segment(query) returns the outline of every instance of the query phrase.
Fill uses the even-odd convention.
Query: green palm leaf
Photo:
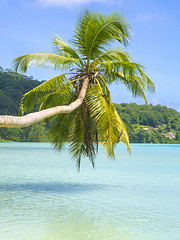
[[[71,114],[64,114],[58,115],[51,119],[50,123],[49,136],[51,141],[54,147],[60,151],[64,145],[64,143],[68,142],[69,141],[69,137],[70,129],[72,121],[72,116],[74,116],[74,113],[69,113]]]
[[[54,107],[61,105],[66,105],[70,104],[70,100],[72,96],[73,95],[74,95],[73,89],[68,85],[64,85],[61,89],[57,91],[50,94],[49,94],[41,99],[40,102],[42,102],[40,106],[39,110],[42,110]]]
[[[24,112],[28,112],[32,111],[35,105],[41,102],[42,98],[43,98],[53,91],[55,91],[61,88],[67,81],[66,74],[62,74],[62,75],[57,76],[49,80],[44,82],[35,88],[23,95],[23,99],[22,97],[20,108],[19,115],[23,115]]]
[[[76,46],[78,46],[80,53],[88,59],[88,63],[91,59],[93,59],[101,53],[106,48],[107,44],[113,40],[117,40],[121,43],[125,45],[126,45],[129,39],[129,35],[130,31],[128,26],[123,16],[121,15],[117,12],[115,12],[107,16],[100,14],[102,13],[86,12],[82,19],[76,26],[73,42]]]
[[[129,53],[126,51],[119,49],[115,49],[117,50],[111,50],[105,51],[101,56],[100,55],[98,59],[101,61],[114,61],[127,62],[131,62]]]
[[[14,61],[14,67],[16,71],[26,72],[28,66],[33,65],[35,66],[48,68],[52,67],[57,70],[62,69],[62,70],[71,68],[72,67],[76,64],[75,60],[70,58],[71,57],[67,57],[56,54],[50,53],[34,53],[26,55],[16,58]]]
[[[96,153],[96,148],[94,143],[96,139],[96,129],[93,120],[90,115],[90,111],[88,105],[84,102],[77,110],[73,120],[71,124],[70,133],[70,138],[69,138],[71,142],[70,146],[70,150],[74,159],[76,160],[76,165],[77,163],[78,170],[80,170],[80,165],[82,157],[86,157],[85,156],[89,158],[91,162],[93,167],[94,167],[94,161]]]
[[[104,62],[101,64],[104,69],[104,77],[108,83],[117,82],[121,81],[123,83],[127,86],[130,91],[131,89],[132,94],[136,96],[138,95],[143,97],[145,101],[146,102],[147,102],[145,92],[147,90],[153,92],[155,92],[155,88],[154,84],[150,79],[144,72],[139,64],[134,63],[130,62],[116,61],[107,61],[109,62]]]
[[[139,96],[143,97],[144,100],[147,105],[147,100],[145,92],[146,88],[146,84],[144,83],[140,77],[135,76],[131,76],[131,78],[128,78],[128,79],[123,76],[123,73],[118,73],[117,76],[117,80],[118,80],[125,84],[126,86],[131,92],[134,96]]]
[[[91,114],[91,115],[94,119],[101,139],[102,145],[105,149],[108,155],[108,157],[114,157],[114,148],[116,144],[119,140],[122,142],[126,143],[129,150],[130,150],[129,141],[127,130],[125,125],[121,119],[116,111],[114,106],[113,106],[112,102],[108,101],[106,97],[102,94],[101,90],[97,84],[96,86],[92,86],[88,91],[86,98],[86,101],[89,106]]]
[[[74,60],[78,66],[83,68],[84,67],[83,62],[80,57],[74,49],[72,48],[58,36],[56,35],[53,40],[53,44],[55,49],[56,49],[56,53],[66,57]],[[79,65],[78,63],[79,61]]]
[[[70,129],[72,125],[73,120],[76,115],[76,111],[72,112],[71,113],[58,115],[50,119],[50,126],[49,133],[50,139],[53,144],[54,148],[55,148],[59,151],[61,150],[64,144],[65,143],[70,141]],[[62,94],[62,91],[60,96],[59,91],[53,93],[47,96],[46,98],[41,106],[42,109],[50,108],[56,106],[58,101],[62,106],[64,103],[68,104],[74,100],[75,100],[75,95],[72,89],[68,93]]]

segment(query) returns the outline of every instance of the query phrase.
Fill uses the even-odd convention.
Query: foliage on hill
[[[3,114],[17,114],[19,109],[19,105],[23,94],[40,84],[40,82],[36,80],[33,80],[33,77],[28,77],[24,75],[15,73],[9,69],[3,70],[0,66],[0,113]]]
[[[122,103],[124,104],[114,104],[118,112],[128,127],[129,130],[130,142],[138,143],[151,143],[180,143],[180,113],[173,109],[168,108],[164,106],[156,105],[158,106],[146,105],[138,105],[134,103],[128,104]],[[0,66],[0,114],[17,115],[18,113],[19,106],[22,95],[40,84],[40,82],[24,75],[15,73],[8,69],[4,71]],[[23,129],[0,128],[0,140],[13,141],[40,142],[38,141],[44,142],[48,141],[48,134],[47,136],[48,129],[47,124],[43,122]]]
[[[29,91],[40,84],[40,82],[36,80],[33,80],[33,77],[28,77],[24,75],[15,73],[9,69],[6,69],[5,72],[1,66],[0,69],[0,114],[5,115],[18,115],[19,105],[23,94]],[[21,129],[7,128],[0,128],[0,141],[12,141],[33,142],[37,142],[41,141],[44,142],[48,141],[47,128],[45,123],[40,123],[29,127]]]
[[[150,105],[138,105],[133,103],[131,104],[115,104],[116,109],[129,129],[130,142],[138,143],[180,143],[180,113],[173,109],[168,108],[164,106],[158,105],[154,106]]]

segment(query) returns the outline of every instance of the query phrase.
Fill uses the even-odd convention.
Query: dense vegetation
[[[138,105],[134,103],[130,104],[115,104],[116,109],[121,116],[123,120],[129,128],[129,132],[130,142],[138,143],[180,143],[180,113],[173,109],[168,108],[164,106],[158,105],[154,106],[150,105]]]
[[[134,103],[128,104],[122,103],[124,104],[114,104],[118,112],[128,127],[129,130],[130,142],[149,143],[180,143],[180,113],[173,109],[168,108],[164,106],[156,105],[158,106],[146,105],[138,105]],[[36,80],[33,80],[33,77],[28,77],[21,74],[17,74],[12,71],[8,69],[4,71],[0,66],[0,114],[14,115],[18,114],[19,105],[23,94],[40,84],[40,82]],[[11,141],[16,141],[37,142],[41,141],[44,142],[48,141],[48,129],[47,124],[44,122],[26,128],[20,129],[4,128],[0,128],[0,140]]]
[[[15,73],[9,69],[6,69],[5,72],[1,66],[0,69],[0,114],[3,115],[18,115],[19,105],[23,94],[29,91],[40,84],[40,82],[36,80],[33,80],[33,77],[28,77],[24,75]],[[25,128],[21,129],[9,128],[0,128],[0,141],[12,141],[33,142],[44,142],[48,141],[47,128],[45,123],[44,122]]]

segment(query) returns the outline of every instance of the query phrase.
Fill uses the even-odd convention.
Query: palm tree
[[[147,103],[145,91],[150,90],[154,91],[154,84],[145,73],[142,66],[131,61],[129,53],[120,48],[112,49],[111,44],[114,40],[118,41],[123,47],[127,45],[130,37],[130,29],[123,16],[117,12],[115,12],[107,16],[100,13],[90,12],[86,12],[75,26],[74,35],[71,41],[72,48],[59,37],[55,36],[53,40],[54,49],[55,53],[33,53],[19,57],[14,60],[14,64],[16,71],[26,72],[29,65],[33,65],[41,67],[53,67],[54,69],[63,71],[63,74],[57,76],[41,84],[24,95],[22,99],[19,114],[22,115],[26,112],[31,112],[35,106],[38,106],[40,111],[17,117],[13,116],[0,116],[0,127],[24,127],[51,117],[50,120],[51,127],[49,132],[51,140],[55,147],[60,150],[65,142],[70,142],[70,150],[73,156],[77,161],[78,168],[80,167],[81,157],[88,156],[94,167],[94,160],[98,147],[98,143],[101,142],[102,146],[106,151],[109,157],[114,157],[114,147],[118,141],[126,143],[129,150],[130,151],[127,129],[112,103],[111,96],[108,85],[115,82],[119,82],[124,83],[134,96],[142,96]]]

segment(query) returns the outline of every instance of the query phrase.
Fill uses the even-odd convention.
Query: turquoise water
[[[180,145],[169,145],[135,144],[131,145],[132,152],[131,156],[128,154],[124,145],[118,144],[116,151],[116,161],[107,159],[102,149],[100,149],[99,154],[96,160],[95,169],[93,170],[88,160],[84,159],[80,173],[78,173],[74,163],[65,147],[61,153],[58,153],[51,148],[50,144],[44,143],[0,143],[0,239],[5,240],[180,240]]]

